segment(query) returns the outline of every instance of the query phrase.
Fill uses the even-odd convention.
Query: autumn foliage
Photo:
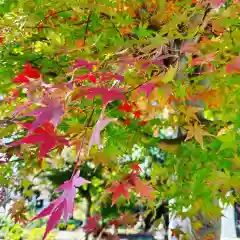
[[[74,203],[79,188],[91,189],[95,182],[89,176],[101,166],[101,189],[95,192],[101,195],[97,200],[94,194],[90,198],[92,203],[91,214],[84,228],[87,233],[99,238],[109,226],[115,226],[116,234],[104,236],[110,239],[117,239],[117,229],[125,225],[132,227],[137,220],[130,212],[134,205],[144,205],[147,213],[154,210],[156,205],[165,200],[175,199],[176,201],[171,210],[184,217],[193,218],[200,212],[208,216],[221,217],[221,208],[213,204],[213,199],[221,199],[229,203],[239,194],[240,179],[239,174],[240,165],[239,158],[239,96],[240,50],[239,40],[239,1],[218,0],[194,1],[143,1],[133,0],[105,1],[70,1],[67,8],[65,1],[49,1],[45,4],[37,0],[30,0],[28,4],[21,4],[25,1],[16,1],[8,6],[4,3],[0,4],[3,33],[0,40],[1,62],[1,97],[0,114],[2,127],[0,134],[3,139],[11,139],[2,143],[2,153],[6,152],[10,149],[16,149],[0,169],[1,173],[9,177],[7,163],[16,167],[20,185],[27,179],[34,179],[35,175],[49,173],[57,168],[59,172],[71,165],[72,176],[56,189],[57,197],[44,209],[30,221],[48,216],[46,229],[43,239],[54,229],[63,217],[65,222],[73,215]],[[9,213],[14,220],[26,223],[27,206],[20,202],[16,202]],[[163,164],[157,163],[149,156],[148,151],[150,147],[157,147],[168,154]],[[123,160],[126,154],[131,155],[134,145],[143,146],[145,153],[135,159]],[[117,209],[115,217],[105,214],[106,220],[101,215],[101,209]],[[4,184],[9,188],[14,188],[14,182],[8,177]],[[75,159],[74,163],[63,154],[69,150]],[[226,193],[235,188],[235,194],[231,200]],[[146,170],[140,166],[147,160],[149,165]],[[88,164],[93,169],[87,173],[83,171]],[[63,158],[63,165],[59,166],[58,160]],[[188,208],[188,212],[183,212],[182,208]],[[173,231],[175,235],[184,233]],[[11,160],[13,155],[18,160]]]

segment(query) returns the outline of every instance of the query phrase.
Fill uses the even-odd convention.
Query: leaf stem
[[[84,128],[84,132],[81,143],[77,156],[75,167],[72,173],[71,179],[72,179],[77,170],[78,166],[79,166],[80,158],[81,151],[83,147],[85,141],[87,130],[91,122],[95,109],[95,107],[92,111],[87,123],[86,124]]]

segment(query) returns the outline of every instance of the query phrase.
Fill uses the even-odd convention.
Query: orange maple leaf
[[[82,48],[83,47],[85,43],[83,39],[76,39],[75,42],[77,48]]]

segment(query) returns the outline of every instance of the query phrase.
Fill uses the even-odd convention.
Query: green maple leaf
[[[236,138],[236,133],[232,132],[229,132],[229,133],[219,136],[218,138],[222,143],[222,144],[218,152],[222,151],[226,149],[232,149],[236,152],[238,144],[239,141]]]

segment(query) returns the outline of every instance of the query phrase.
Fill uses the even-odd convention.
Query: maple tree
[[[221,208],[214,203],[213,199],[219,199],[230,204],[237,200],[240,185],[239,166],[239,95],[240,68],[239,43],[239,1],[229,0],[199,0],[171,1],[115,0],[81,1],[70,0],[67,5],[65,1],[13,0],[0,2],[1,24],[0,49],[1,53],[0,84],[0,117],[2,145],[1,152],[6,155],[6,159],[0,163],[0,172],[7,179],[0,179],[2,185],[10,189],[15,187],[15,178],[19,179],[18,183],[24,186],[24,180],[55,170],[60,172],[70,163],[63,152],[70,151],[73,156],[71,177],[58,187],[55,192],[63,191],[62,195],[51,202],[49,206],[31,220],[49,216],[43,240],[57,224],[63,215],[65,222],[72,214],[77,188],[86,185],[88,190],[94,185],[91,172],[101,168],[98,177],[102,180],[97,201],[91,195],[86,195],[92,202],[91,212],[85,230],[100,238],[104,228],[114,225],[116,229],[123,225],[132,225],[135,221],[127,215],[136,202],[146,206],[146,212],[153,211],[156,205],[166,200],[175,199],[175,203],[170,208],[180,216],[192,218],[193,225],[199,226],[194,217],[200,212],[206,216],[221,217]],[[135,161],[130,160],[122,161],[124,154],[131,154],[134,144],[143,147],[146,153],[150,147],[159,148],[168,153],[163,165],[157,163],[151,158],[147,173],[139,167],[146,159],[143,154]],[[27,222],[27,206],[17,201],[10,212],[15,221]],[[102,217],[103,213],[99,209],[105,205],[116,210],[116,216]],[[227,197],[226,193],[234,188],[236,196]],[[29,191],[24,191],[21,197],[29,197]],[[112,236],[104,236],[117,240],[117,232]],[[20,203],[22,211],[14,211]],[[58,166],[60,159],[64,160],[63,165]],[[17,168],[17,173],[13,172],[12,167]],[[189,208],[184,213],[182,208]],[[85,166],[91,163],[92,168]]]

